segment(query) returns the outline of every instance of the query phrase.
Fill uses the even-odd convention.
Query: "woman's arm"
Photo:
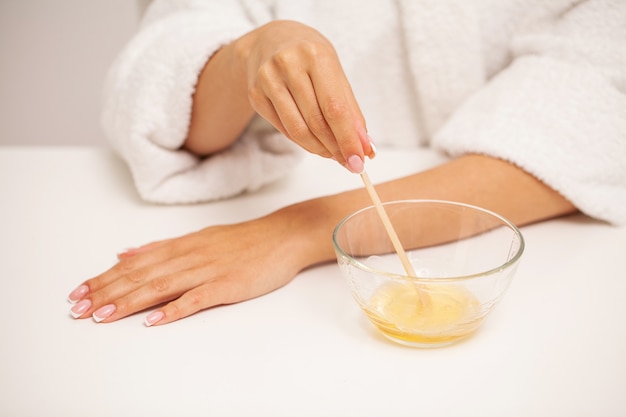
[[[437,199],[457,201],[475,205],[491,210],[504,216],[519,226],[577,212],[576,208],[562,196],[526,172],[505,161],[481,155],[466,155],[435,168],[377,185],[376,190],[383,201],[410,199]],[[300,221],[296,230],[308,230],[311,235],[318,234],[315,246],[305,254],[306,258],[302,260],[302,267],[335,259],[331,239],[332,232],[339,221],[349,214],[372,203],[364,188],[304,202],[287,207],[269,216],[279,225],[282,217]]]
[[[215,153],[231,145],[242,133],[256,112],[250,105],[245,71],[237,56],[235,42],[221,47],[209,60],[199,76],[194,95],[190,124],[187,137],[184,144],[184,148],[198,155],[207,155]]]
[[[78,303],[71,309],[75,317],[87,318],[94,314],[107,323],[165,302],[170,302],[147,316],[147,324],[165,324],[217,305],[239,302],[265,294],[289,282],[304,268],[334,259],[331,235],[336,224],[348,214],[371,203],[364,188],[290,205],[262,218],[234,225],[210,227],[178,238],[157,242],[121,254],[118,263],[108,271],[85,282],[69,296]],[[383,200],[426,198],[453,200],[474,204],[498,212],[519,225],[535,222],[575,212],[576,208],[563,197],[530,175],[509,163],[486,156],[467,155],[430,170],[381,184],[376,188]]]

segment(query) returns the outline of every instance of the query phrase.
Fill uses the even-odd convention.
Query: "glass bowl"
[[[334,230],[333,242],[339,266],[349,283],[354,297],[371,322],[388,338],[395,342],[414,347],[438,347],[459,341],[474,333],[501,299],[511,282],[524,250],[524,239],[519,229],[507,219],[493,212],[471,205],[449,201],[427,200],[408,200],[383,203],[384,207],[405,250],[416,276],[409,276],[393,247],[381,220],[374,206],[364,208],[343,219]]]

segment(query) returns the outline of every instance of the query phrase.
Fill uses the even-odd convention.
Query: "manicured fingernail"
[[[92,304],[90,300],[89,299],[85,299],[80,301],[71,308],[70,313],[74,318],[78,318],[84,314],[90,308]]]
[[[125,248],[121,251],[116,254],[118,259],[119,259],[133,255],[133,251],[137,249],[133,247],[127,247],[129,248]]]
[[[363,172],[364,168],[364,164],[360,157],[357,155],[351,155],[347,160],[347,166],[350,171],[354,173],[359,174]]]
[[[102,321],[110,316],[115,312],[116,308],[117,307],[113,304],[109,304],[100,308],[94,312],[92,316],[94,320],[98,323]]]
[[[367,156],[371,159],[372,159],[376,156],[377,152],[377,149],[372,139],[368,134],[367,137],[369,141],[371,149],[371,153]]]
[[[144,322],[145,326],[149,327],[157,323],[164,318],[164,313],[160,311],[155,311],[146,316]]]
[[[68,302],[74,304],[84,297],[89,292],[89,288],[86,284],[82,284],[70,293],[68,297]]]

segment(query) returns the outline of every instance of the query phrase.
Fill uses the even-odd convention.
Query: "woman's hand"
[[[252,31],[230,44],[224,46],[213,55],[200,74],[194,97],[191,121],[184,148],[196,154],[207,155],[225,148],[238,138],[256,112],[291,140],[310,152],[326,157],[332,157],[353,172],[362,172],[365,155],[374,157],[374,149],[365,127],[365,122],[334,48],[326,38],[313,28],[293,21],[274,21]]]
[[[332,44],[315,29],[297,22],[289,21],[274,21],[253,31],[236,42],[239,54],[245,62],[250,103],[256,112],[273,124],[278,130],[310,152],[326,157],[332,157],[354,172],[362,172],[364,155],[373,155],[373,149],[365,128],[365,121]]]
[[[200,310],[218,305],[234,303],[256,297],[269,292],[289,282],[307,262],[308,243],[302,233],[294,233],[283,225],[276,225],[271,218],[267,217],[249,222],[234,225],[210,227],[181,237],[152,243],[120,254],[118,263],[103,274],[86,281],[70,294],[69,298],[74,304],[70,313],[76,318],[93,317],[96,321],[111,322],[148,308],[167,303],[146,317],[146,325],[165,324],[190,315]],[[299,252],[298,248],[307,249]]]

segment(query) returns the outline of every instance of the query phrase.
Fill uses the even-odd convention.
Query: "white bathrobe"
[[[365,117],[370,134],[378,145],[401,147],[432,146],[454,156],[466,153],[483,153],[515,163],[564,195],[589,216],[616,224],[626,224],[626,1],[622,0],[368,0],[157,0],[150,6],[137,33],[114,62],[106,82],[103,121],[109,139],[130,166],[139,194],[148,201],[167,203],[188,203],[223,198],[255,189],[290,172],[304,152],[258,118],[231,148],[208,158],[200,158],[180,149],[187,133],[195,84],[201,70],[214,51],[254,28],[274,19],[294,19],[316,28],[334,44]]]

